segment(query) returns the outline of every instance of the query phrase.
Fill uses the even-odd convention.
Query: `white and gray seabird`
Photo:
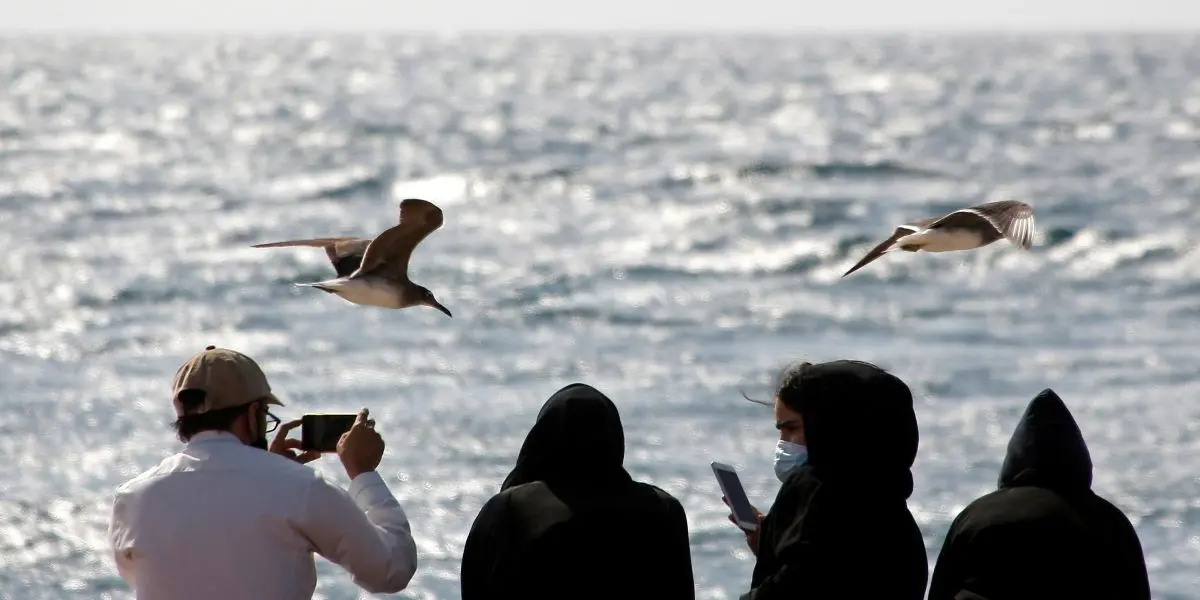
[[[844,277],[865,266],[884,254],[898,249],[910,252],[943,252],[976,249],[1005,238],[1018,247],[1028,250],[1032,247],[1034,231],[1034,216],[1032,207],[1024,202],[1012,200],[1002,200],[977,205],[955,211],[943,216],[920,219],[898,226],[890,237],[876,246],[861,260],[845,273]]]
[[[413,251],[420,242],[443,225],[443,214],[440,208],[428,201],[420,199],[405,199],[400,203],[398,224],[384,231],[372,240],[353,237],[332,237],[272,242],[251,246],[257,248],[305,246],[323,247],[338,277],[319,282],[294,284],[299,286],[314,287],[337,295],[354,304],[396,309],[418,306],[430,306],[451,317],[453,313],[438,302],[430,290],[411,281],[408,276],[408,268]]]

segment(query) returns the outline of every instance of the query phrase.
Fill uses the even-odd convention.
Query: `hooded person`
[[[668,493],[652,485],[634,481],[624,468],[624,433],[617,407],[602,392],[579,382],[560,389],[545,403],[521,448],[515,466],[503,483],[500,492],[485,503],[472,526],[465,544],[461,566],[461,597],[465,600],[634,598],[695,599],[687,520],[681,504]]]
[[[768,514],[763,518],[757,535],[747,534],[757,558],[749,592],[742,595],[741,600],[880,598],[892,600],[923,600],[926,587],[928,561],[922,535],[906,503],[914,488],[910,470],[917,452],[919,437],[912,396],[902,380],[873,365],[858,361],[842,360],[816,364],[795,363],[783,371],[774,399],[776,424],[781,433],[776,453],[776,474],[783,483]]]
[[[998,489],[973,501],[953,520],[938,556],[930,586],[929,600],[1031,600],[1073,598],[1125,600],[1149,600],[1151,596],[1142,548],[1132,524],[1119,509],[1092,491],[1092,459],[1079,428],[1063,401],[1049,388],[1030,401],[1008,444],[998,481]]]

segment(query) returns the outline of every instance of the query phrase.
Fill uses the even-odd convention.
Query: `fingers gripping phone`
[[[730,465],[714,461],[711,465],[719,486],[731,509],[736,524],[745,531],[757,531],[759,526],[756,512],[749,500],[746,493],[734,468]]]
[[[301,434],[301,450],[314,450],[322,452],[336,452],[338,439],[352,427],[358,415],[351,413],[308,413],[302,415]]]

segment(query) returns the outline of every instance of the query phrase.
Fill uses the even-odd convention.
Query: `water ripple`
[[[1050,385],[1073,407],[1094,453],[1097,489],[1128,511],[1142,536],[1156,599],[1180,600],[1195,589],[1200,511],[1190,457],[1199,451],[1196,357],[1200,270],[1197,251],[1200,115],[1200,38],[1163,36],[817,37],[344,36],[148,38],[28,38],[0,40],[0,167],[1,315],[0,512],[0,588],[30,599],[130,598],[104,546],[108,506],[114,486],[173,451],[166,387],[180,360],[211,342],[240,349],[259,359],[293,412],[371,407],[390,444],[382,469],[412,518],[424,566],[404,598],[456,598],[457,559],[473,514],[503,478],[544,397],[571,380],[591,381],[619,402],[627,427],[629,468],[677,495],[688,510],[699,598],[730,597],[745,589],[753,562],[728,523],[706,463],[718,459],[740,465],[751,496],[765,509],[777,487],[769,467],[772,430],[767,415],[736,392],[763,396],[776,369],[790,359],[861,358],[894,368],[916,392],[923,434],[912,506],[933,559],[954,511],[993,485],[1008,434],[1026,400]],[[333,272],[320,249],[249,249],[250,244],[302,236],[374,235],[394,223],[399,198],[425,197],[443,206],[447,222],[413,256],[413,276],[455,312],[453,320],[427,308],[396,312],[356,307],[322,292],[292,286]],[[1002,242],[973,254],[889,255],[844,280],[841,274],[899,223],[1005,195],[1035,204],[1040,232],[1030,253]],[[321,560],[318,599],[354,594],[348,576]],[[327,459],[315,467],[341,482],[344,475]]]

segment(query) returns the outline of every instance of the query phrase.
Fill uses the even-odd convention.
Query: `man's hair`
[[[245,412],[247,404],[202,412],[197,414],[187,414],[188,410],[200,406],[205,398],[207,392],[197,389],[186,389],[179,392],[178,398],[184,409],[185,414],[179,417],[172,423],[172,427],[181,441],[186,443],[195,435],[203,431],[229,431],[238,417]]]

